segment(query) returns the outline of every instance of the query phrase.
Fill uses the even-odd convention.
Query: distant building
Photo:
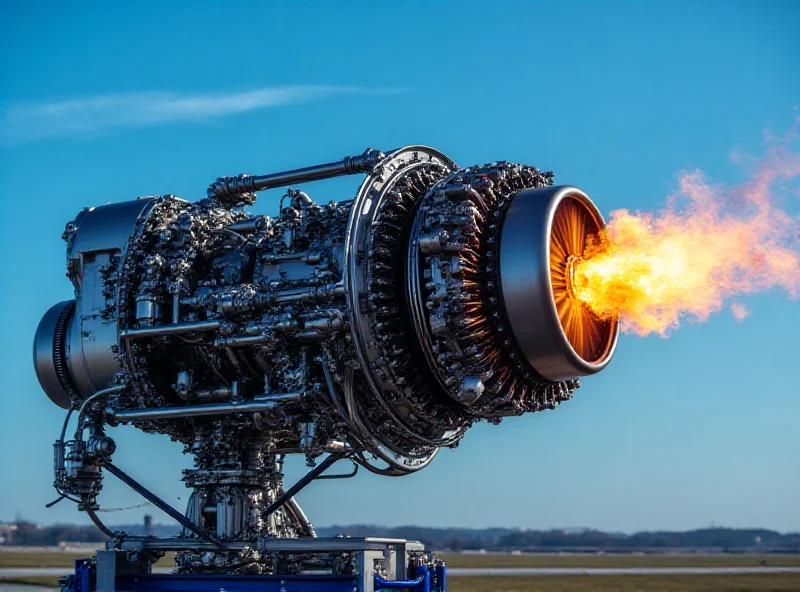
[[[9,544],[13,543],[14,537],[18,527],[16,524],[0,524],[0,545],[5,544]]]

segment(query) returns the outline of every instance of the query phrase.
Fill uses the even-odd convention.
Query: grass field
[[[452,575],[448,580],[450,592],[694,592],[800,592],[800,574],[767,574],[763,575],[654,576],[595,576],[481,577],[461,578]],[[773,566],[800,566],[800,556],[784,555],[499,555],[453,555],[441,554],[442,558],[452,567],[740,567],[764,565]],[[74,560],[87,554],[34,552],[0,551],[0,567],[64,567],[67,574]],[[7,582],[56,586],[56,578],[38,577],[1,580]],[[158,563],[162,566],[172,566],[172,557],[166,557]]]
[[[473,568],[557,567],[562,568],[579,567],[583,568],[594,567],[751,567],[762,565],[777,567],[800,567],[800,555],[738,555],[734,554],[720,555],[598,555],[569,555],[547,554],[523,555],[506,555],[490,554],[484,555],[462,554],[458,555],[436,554],[443,559],[448,567],[469,567]]]
[[[464,578],[452,577],[448,579],[448,591],[453,592],[796,592],[800,591],[800,578],[795,574],[770,574],[766,575],[674,576],[570,576],[510,577],[490,578],[486,577]],[[12,580],[1,580],[9,583],[28,584],[44,586],[56,586],[55,580],[50,578],[16,578]]]
[[[777,567],[800,567],[800,555],[740,555],[736,554],[718,555],[576,555],[541,554],[532,555],[466,554],[459,555],[445,554],[437,554],[437,557],[444,559],[448,567],[469,567],[473,568],[490,567],[630,567],[752,567],[762,565]],[[0,567],[71,567],[75,559],[86,556],[87,553],[6,551],[0,550]],[[157,565],[167,567],[172,565],[172,556],[165,556]]]
[[[75,559],[86,556],[86,554],[78,554],[66,552],[36,552],[0,551],[0,568],[9,567],[67,567],[72,566]]]
[[[796,592],[800,591],[800,582],[797,575],[787,574],[770,575],[694,576],[552,576],[516,578],[512,577],[494,578],[449,578],[448,583],[449,592]],[[44,586],[55,586],[55,582],[49,578],[17,578],[13,580],[5,580],[11,583]]]
[[[93,553],[51,552],[42,552],[6,551],[0,550],[0,568],[9,567],[64,567],[71,568],[74,564],[74,560],[89,555]],[[172,556],[170,555],[161,559],[156,565],[163,567],[169,567],[173,565]]]
[[[796,592],[800,591],[800,577],[796,574],[770,574],[764,575],[665,576],[552,576],[530,577],[485,577],[463,578],[452,577],[448,579],[448,591],[453,592]]]

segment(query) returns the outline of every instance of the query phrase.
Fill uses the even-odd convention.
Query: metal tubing
[[[294,498],[290,498],[286,503],[287,508],[294,514],[297,519],[303,526],[306,530],[306,535],[315,539],[317,536],[312,524],[311,524],[306,515]]]
[[[270,337],[266,335],[247,335],[243,336],[235,336],[223,338],[218,338],[214,340],[213,345],[219,347],[242,347],[261,344],[266,342]]]
[[[265,175],[226,177],[219,179],[208,188],[208,197],[222,197],[252,193],[272,188],[284,187],[305,182],[309,182],[347,175],[370,171],[384,155],[380,151],[368,149],[362,154],[355,156],[349,156],[339,161]]]
[[[90,518],[96,527],[106,536],[111,539],[116,538],[115,533],[108,528],[97,515],[95,510],[90,507],[86,506],[85,510],[87,514]]]
[[[202,331],[200,332],[215,331],[220,328],[221,321],[217,320],[206,321],[179,323],[157,326],[136,328],[121,330],[119,333],[121,339],[126,339],[148,337],[167,335],[174,335]]]
[[[281,403],[295,401],[302,397],[302,391],[260,397],[250,401],[238,403],[225,403],[146,409],[111,412],[107,415],[111,421],[123,422],[169,419],[232,414],[239,413],[253,413],[267,411],[275,408]]]
[[[384,578],[377,574],[374,575],[374,588],[376,592],[383,590],[414,589],[418,586],[423,583],[426,577],[425,572],[423,574],[412,580],[389,580]]]
[[[267,508],[263,511],[261,516],[262,520],[266,520],[269,516],[279,509],[290,499],[336,462],[350,454],[350,450],[330,455],[318,465],[309,472]]]
[[[319,286],[297,288],[293,288],[276,292],[272,298],[275,303],[286,303],[296,301],[301,301],[310,302],[323,300],[328,297],[338,297],[344,295],[344,288],[342,283],[332,283]]]
[[[109,461],[103,467],[146,499],[152,503],[194,534],[220,548],[224,548],[224,545],[209,535],[183,515],[124,472]]]
[[[84,429],[84,422],[86,410],[89,404],[98,399],[109,395],[121,392],[127,388],[125,384],[121,384],[97,391],[83,401],[79,411],[76,432],[76,439],[81,439],[81,435]],[[63,432],[62,434],[62,442],[63,440]]]
[[[345,479],[350,478],[356,476],[358,471],[359,465],[353,461],[353,468],[351,472],[347,473],[341,473],[330,475],[321,475],[315,478],[318,480],[322,480]]]
[[[267,224],[267,218],[262,215],[258,216],[255,216],[232,223],[225,227],[228,230],[241,234],[250,234],[266,228]]]

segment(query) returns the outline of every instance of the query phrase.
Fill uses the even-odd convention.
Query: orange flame
[[[625,209],[613,212],[609,224],[600,235],[589,239],[583,259],[575,265],[571,293],[601,319],[620,315],[622,330],[643,336],[653,333],[665,336],[684,319],[703,321],[729,303],[734,317],[741,321],[749,314],[745,306],[732,300],[737,296],[777,288],[785,289],[793,298],[800,294],[800,218],[788,214],[776,204],[775,191],[781,185],[800,176],[800,154],[790,152],[788,141],[771,146],[763,158],[754,162],[754,172],[747,182],[729,189],[710,183],[700,172],[682,173],[678,179],[679,190],[659,213],[631,213]]]

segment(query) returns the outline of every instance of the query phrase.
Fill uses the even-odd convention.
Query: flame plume
[[[575,351],[585,360],[594,363],[603,357],[612,334],[616,331],[616,318],[599,318],[572,296],[571,281],[575,265],[585,250],[587,236],[595,236],[600,230],[600,224],[591,215],[585,207],[572,198],[567,198],[560,203],[554,215],[550,240],[550,276],[555,305],[564,333]]]
[[[788,189],[800,177],[800,154],[791,152],[787,141],[770,147],[763,158],[753,162],[754,172],[747,182],[729,189],[713,184],[699,172],[682,173],[678,179],[678,191],[658,213],[632,213],[624,209],[613,212],[607,227],[587,240],[582,259],[576,262],[570,278],[570,295],[599,319],[608,319],[619,314],[623,331],[643,336],[655,333],[664,337],[683,320],[704,321],[728,304],[734,316],[740,320],[747,316],[747,309],[733,298],[780,287],[794,298],[800,294],[800,218],[790,215],[776,204],[775,193],[779,188]]]

